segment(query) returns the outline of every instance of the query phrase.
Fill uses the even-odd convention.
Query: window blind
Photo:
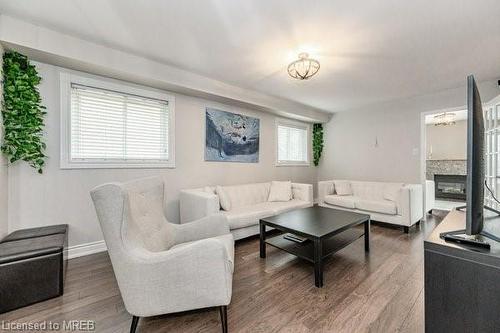
[[[165,101],[75,84],[71,84],[71,101],[70,158],[74,161],[108,162],[155,161],[169,161],[169,116],[168,101]]]
[[[307,130],[303,128],[294,127],[292,126],[278,125],[278,162],[293,162],[306,163],[308,162],[307,155]]]

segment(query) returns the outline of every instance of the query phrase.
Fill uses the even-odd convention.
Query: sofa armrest
[[[418,184],[406,184],[401,188],[400,197],[398,203],[398,212],[405,217],[406,217],[406,221],[409,227],[414,224],[423,218],[423,196],[422,185]]]
[[[217,195],[205,192],[198,190],[182,190],[180,193],[180,223],[185,223],[197,220],[210,215],[216,214],[220,211],[220,207],[219,202]]]
[[[292,183],[292,194],[294,199],[297,199],[308,202],[313,203],[313,186],[312,184]]]
[[[433,181],[426,180],[426,184],[425,201],[425,210],[426,212],[430,212],[433,208],[435,204],[435,182]]]
[[[334,181],[332,180],[328,180],[330,181],[319,181],[318,184],[318,204],[322,204],[324,201],[325,196],[328,195],[333,194],[332,190],[333,188]]]

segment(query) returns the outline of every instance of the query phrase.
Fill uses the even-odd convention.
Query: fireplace
[[[434,174],[435,188],[435,198],[448,199],[454,199],[464,201],[466,200],[466,175],[450,175]]]

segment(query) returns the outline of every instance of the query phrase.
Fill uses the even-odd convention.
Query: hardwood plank
[[[423,290],[422,279],[421,277],[422,273],[420,267],[418,267],[407,281],[403,283],[397,292],[391,300],[380,313],[375,320],[370,323],[368,327],[368,332],[383,332],[381,331],[393,332],[400,331],[408,317],[411,315],[411,311],[414,309],[415,303],[420,296]]]
[[[397,330],[400,332],[410,332],[415,333],[420,332],[424,332],[425,323],[424,322],[424,293],[422,290],[404,322],[402,326]]]
[[[367,332],[423,332],[423,239],[442,219],[446,213],[435,211],[435,215],[431,216],[417,228],[412,228],[409,234],[404,234],[400,228],[391,228],[377,224],[372,225],[371,236],[371,253],[365,254],[363,239],[359,239],[326,260],[324,274],[325,286],[319,289],[314,287],[313,268],[311,264],[273,247],[267,247],[267,259],[260,259],[258,237],[237,241],[235,251],[235,268],[232,301],[228,309],[229,328],[230,332]],[[96,332],[128,332],[131,319],[123,304],[107,252],[73,259],[68,262],[65,292],[63,296],[0,315],[0,319],[21,322],[40,322],[46,320],[60,322],[64,320],[89,319],[96,321]],[[221,332],[218,309],[205,309],[140,319],[138,332]]]

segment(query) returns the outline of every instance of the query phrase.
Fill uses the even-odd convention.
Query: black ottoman
[[[45,227],[20,230],[12,233],[3,239],[0,243],[0,313],[2,313],[44,300],[62,295],[63,291],[66,266],[66,255],[64,250],[67,246],[67,225],[57,225]]]

